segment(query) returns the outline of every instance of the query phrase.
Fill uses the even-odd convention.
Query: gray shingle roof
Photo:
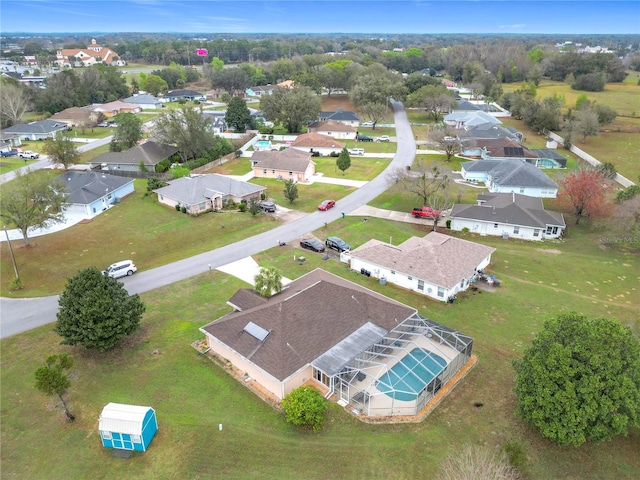
[[[543,159],[550,159],[555,161],[563,167],[566,167],[567,159],[556,150],[554,149],[548,149],[530,149],[538,158]]]
[[[123,102],[128,103],[138,104],[139,105],[159,104],[162,102],[158,98],[152,95],[148,94],[138,94],[140,95],[135,95],[124,99]]]
[[[107,191],[112,192],[123,186],[134,181],[134,179],[116,176],[95,172],[87,172],[67,171],[56,178],[64,184],[69,195],[66,202],[77,204],[87,205],[104,196]]]
[[[504,187],[508,186],[521,187],[529,187],[558,188],[558,185],[547,176],[547,175],[534,165],[518,160],[502,160],[494,167],[490,169],[488,173],[495,184]]]
[[[99,155],[90,161],[94,165],[103,163],[108,164],[116,164],[139,165],[141,160],[147,166],[154,167],[161,161],[177,153],[178,149],[174,146],[159,144],[153,141],[148,141],[143,144],[136,146],[121,152],[109,152]]]
[[[351,252],[352,258],[358,258],[385,268],[447,288],[452,288],[464,278],[470,278],[480,263],[496,249],[436,232],[431,232],[423,238],[412,237],[403,243],[397,246],[375,240],[371,240]]]
[[[471,205],[455,204],[450,214],[450,218],[461,218],[480,221],[541,228],[545,228],[549,225],[566,227],[566,225],[562,214],[555,212],[545,211],[541,199],[513,193],[495,193],[478,195],[479,200],[484,200],[483,205]]]
[[[241,312],[234,312],[203,327],[204,330],[276,378],[282,381],[301,368],[310,363],[369,322],[388,331],[415,313],[415,309],[322,270],[316,269],[293,282],[280,293],[273,296],[264,304]],[[270,333],[262,343],[242,330],[250,321]]]
[[[348,121],[359,121],[360,117],[354,112],[340,109],[335,111],[328,111],[320,112],[319,118],[323,120]]]
[[[45,134],[67,129],[67,123],[47,119],[47,120],[38,121],[27,124],[20,124],[14,125],[3,130],[3,133],[35,134]]]
[[[153,191],[160,195],[164,195],[178,201],[182,204],[191,205],[197,204],[211,198],[216,194],[227,195],[231,195],[236,197],[257,196],[267,188],[242,181],[236,180],[228,176],[216,174],[207,174],[188,177],[183,177],[169,182],[169,185]]]

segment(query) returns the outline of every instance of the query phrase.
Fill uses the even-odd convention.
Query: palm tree
[[[262,267],[259,272],[254,278],[256,291],[262,296],[269,297],[276,293],[281,292],[283,287],[282,282],[282,276],[278,270],[274,267]]]

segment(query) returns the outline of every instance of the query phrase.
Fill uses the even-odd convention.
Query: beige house
[[[258,151],[254,152],[251,158],[252,166],[254,177],[271,178],[282,180],[292,180],[297,183],[309,181],[316,171],[315,168],[316,165],[311,158],[311,153],[301,151],[290,147],[281,151]]]
[[[91,43],[86,49],[66,49],[58,50],[56,54],[56,63],[62,67],[66,66],[75,67],[85,67],[100,63],[116,66],[123,66],[126,62],[119,57],[117,53],[96,43],[94,38]]]
[[[340,142],[330,136],[317,133],[307,133],[298,136],[291,144],[290,147],[298,150],[317,154],[320,156],[325,156],[338,155],[345,146],[345,143]]]
[[[356,138],[357,130],[355,127],[333,120],[329,120],[321,122],[316,122],[308,126],[309,133],[316,133],[329,136],[338,139],[346,139],[353,140]]]
[[[88,108],[74,107],[66,109],[51,116],[50,119],[56,121],[64,123],[73,128],[92,128],[98,121],[99,117],[99,113]]]
[[[131,113],[135,114],[140,112],[142,110],[139,104],[132,103],[128,103],[123,101],[116,101],[107,103],[93,106],[93,111],[104,114],[107,117],[112,117],[120,113]]]
[[[205,336],[211,351],[244,373],[244,382],[250,385],[254,383],[280,401],[292,390],[305,384],[311,384],[339,403],[367,416],[415,415],[471,358],[473,341],[470,337],[445,327],[418,314],[416,309],[320,269],[316,269],[290,283],[279,293],[269,298],[260,297],[254,290],[240,289],[228,302],[235,310],[199,329]]]

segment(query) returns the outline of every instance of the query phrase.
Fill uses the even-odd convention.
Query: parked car
[[[343,240],[337,237],[328,237],[325,242],[326,247],[335,250],[339,252],[350,250],[350,245]]]
[[[372,127],[373,126],[373,122],[371,121],[360,122],[360,126],[368,127]]]
[[[363,148],[350,148],[352,149],[348,149],[348,153],[351,155],[364,155],[365,151]]]
[[[322,243],[322,242],[316,239],[312,238],[307,238],[300,241],[300,245],[302,248],[312,250],[316,252],[323,252],[325,251],[325,247]]]
[[[390,142],[390,137],[387,135],[380,135],[382,136],[378,137],[376,141],[379,142]]]
[[[109,124],[106,122],[100,122],[102,123],[98,123],[97,126],[98,127],[104,128],[109,127]]]
[[[262,201],[258,204],[262,211],[267,212],[271,212],[271,213],[276,211],[276,205],[274,202],[268,201],[264,200],[266,201]]]
[[[39,154],[35,152],[28,150],[20,152],[18,154],[20,158],[29,159],[35,159],[39,158]]]
[[[17,156],[18,154],[18,152],[11,150],[7,150],[9,151],[4,151],[0,152],[1,157],[6,157]]]
[[[373,138],[369,136],[365,135],[362,135],[358,134],[356,138],[357,141],[368,142],[373,142]]]
[[[325,211],[329,209],[334,207],[336,203],[334,200],[325,200],[318,206],[318,210],[323,211]]]
[[[114,278],[119,278],[125,276],[130,276],[137,271],[137,268],[132,260],[126,260],[124,261],[116,262],[108,267],[107,270],[102,271],[102,274]]]

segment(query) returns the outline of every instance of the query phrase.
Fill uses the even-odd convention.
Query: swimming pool
[[[255,142],[254,146],[254,150],[258,150],[271,149],[271,141],[264,141],[263,140]]]
[[[414,348],[376,381],[376,388],[387,395],[395,399],[405,401],[411,401],[416,399],[418,394],[443,370],[447,363],[444,359],[429,351],[421,348]]]

